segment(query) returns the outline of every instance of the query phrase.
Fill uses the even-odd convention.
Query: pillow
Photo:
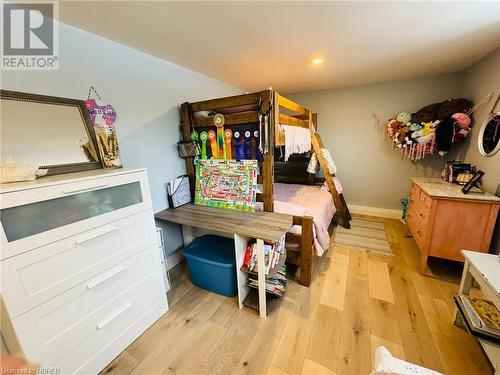
[[[379,346],[375,351],[374,364],[374,370],[371,375],[443,375],[443,374],[399,359],[395,357],[383,346]]]

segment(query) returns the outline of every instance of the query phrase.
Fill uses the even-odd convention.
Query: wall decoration
[[[473,123],[472,114],[483,104],[489,101],[492,94],[489,94],[474,106],[470,100],[463,98],[451,99],[425,106],[414,113],[402,112],[386,122],[382,121],[374,114],[377,124],[384,124],[382,128],[385,136],[393,142],[394,148],[399,149],[402,155],[414,161],[419,160],[429,155],[439,154],[443,156],[449,151],[453,144],[462,141],[469,135]]]
[[[255,211],[256,200],[257,180],[257,169],[258,165],[256,160],[240,160],[242,161],[211,159],[209,160],[198,160],[196,166],[196,171],[195,204],[213,207],[232,209],[242,211]]]
[[[110,104],[106,104],[98,103],[97,100],[91,97],[92,91],[102,103],[102,99],[92,85],[89,89],[87,100],[85,100],[85,105],[89,113],[92,124],[96,133],[99,149],[103,162],[104,167],[111,168],[120,168],[122,165],[119,150],[118,141],[114,124],[116,120],[117,116],[116,112]]]

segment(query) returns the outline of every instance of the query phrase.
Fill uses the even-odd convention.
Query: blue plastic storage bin
[[[232,297],[237,294],[236,267],[234,244],[234,240],[229,238],[212,235],[205,235],[197,238],[184,248],[184,255],[186,258],[191,275],[193,284],[199,287],[225,296]]]

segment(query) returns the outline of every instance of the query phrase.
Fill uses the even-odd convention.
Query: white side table
[[[494,303],[496,307],[500,310],[500,259],[498,255],[488,254],[470,251],[466,250],[462,250],[465,260],[464,268],[458,293],[468,295],[472,286],[473,280],[476,280],[482,292],[488,300]],[[495,369],[495,375],[500,375],[500,345],[494,343],[478,337],[480,343],[492,364]],[[456,308],[454,317],[456,322],[462,320],[459,313]]]

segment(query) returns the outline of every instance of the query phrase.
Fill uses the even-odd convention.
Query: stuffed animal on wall
[[[403,127],[399,129],[394,138],[394,144],[399,148],[403,147],[404,142],[405,144],[405,139],[409,133],[410,132],[409,127]]]
[[[429,134],[434,131],[434,130],[436,126],[433,121],[428,122],[422,123],[423,128],[425,136]]]
[[[437,112],[441,106],[442,102],[438,102],[440,103],[434,103],[421,108],[416,112],[412,114],[412,118],[411,121],[415,123],[429,122],[435,120],[437,115]]]
[[[410,131],[407,136],[406,136],[402,145],[402,147],[408,147],[412,145],[413,144],[413,140],[410,136]]]
[[[470,133],[471,128],[467,128],[465,129],[460,129],[454,133],[454,136],[453,141],[456,142],[464,140]]]
[[[472,121],[470,114],[474,109],[472,102],[464,98],[450,99],[445,101],[431,104],[423,107],[411,115],[407,112],[402,112],[386,123],[385,133],[393,142],[394,146],[401,150],[402,155],[413,160],[419,160],[429,155],[438,153],[444,155],[450,148],[453,142],[460,141],[467,137],[470,132]]]
[[[416,139],[416,141],[420,144],[424,144],[432,142],[435,138],[435,132],[433,132],[426,135],[422,136]]]
[[[447,118],[440,122],[436,129],[436,140],[437,148],[441,155],[443,155],[448,152],[450,148],[453,141],[454,135],[454,120],[450,118]]]
[[[456,113],[452,115],[451,118],[454,119],[456,124],[462,129],[468,129],[471,123],[471,119],[467,114],[461,113]]]
[[[411,130],[409,131],[415,132],[420,130],[424,127],[420,124],[418,123],[412,123],[409,128]]]
[[[396,120],[401,123],[404,124],[406,124],[411,121],[411,115],[407,112],[401,112],[401,113],[397,115]]]
[[[391,137],[394,137],[397,132],[398,129],[401,124],[402,123],[396,120],[397,119],[393,119],[388,122],[387,126],[388,130],[387,128],[388,135]]]
[[[412,132],[411,137],[411,138],[416,139],[424,136],[424,130],[422,126],[420,129]]]
[[[472,102],[467,99],[463,98],[459,98],[457,99],[449,99],[442,104],[437,113],[436,118],[440,120],[443,120],[450,117],[456,113],[465,113],[471,109],[473,105]]]

